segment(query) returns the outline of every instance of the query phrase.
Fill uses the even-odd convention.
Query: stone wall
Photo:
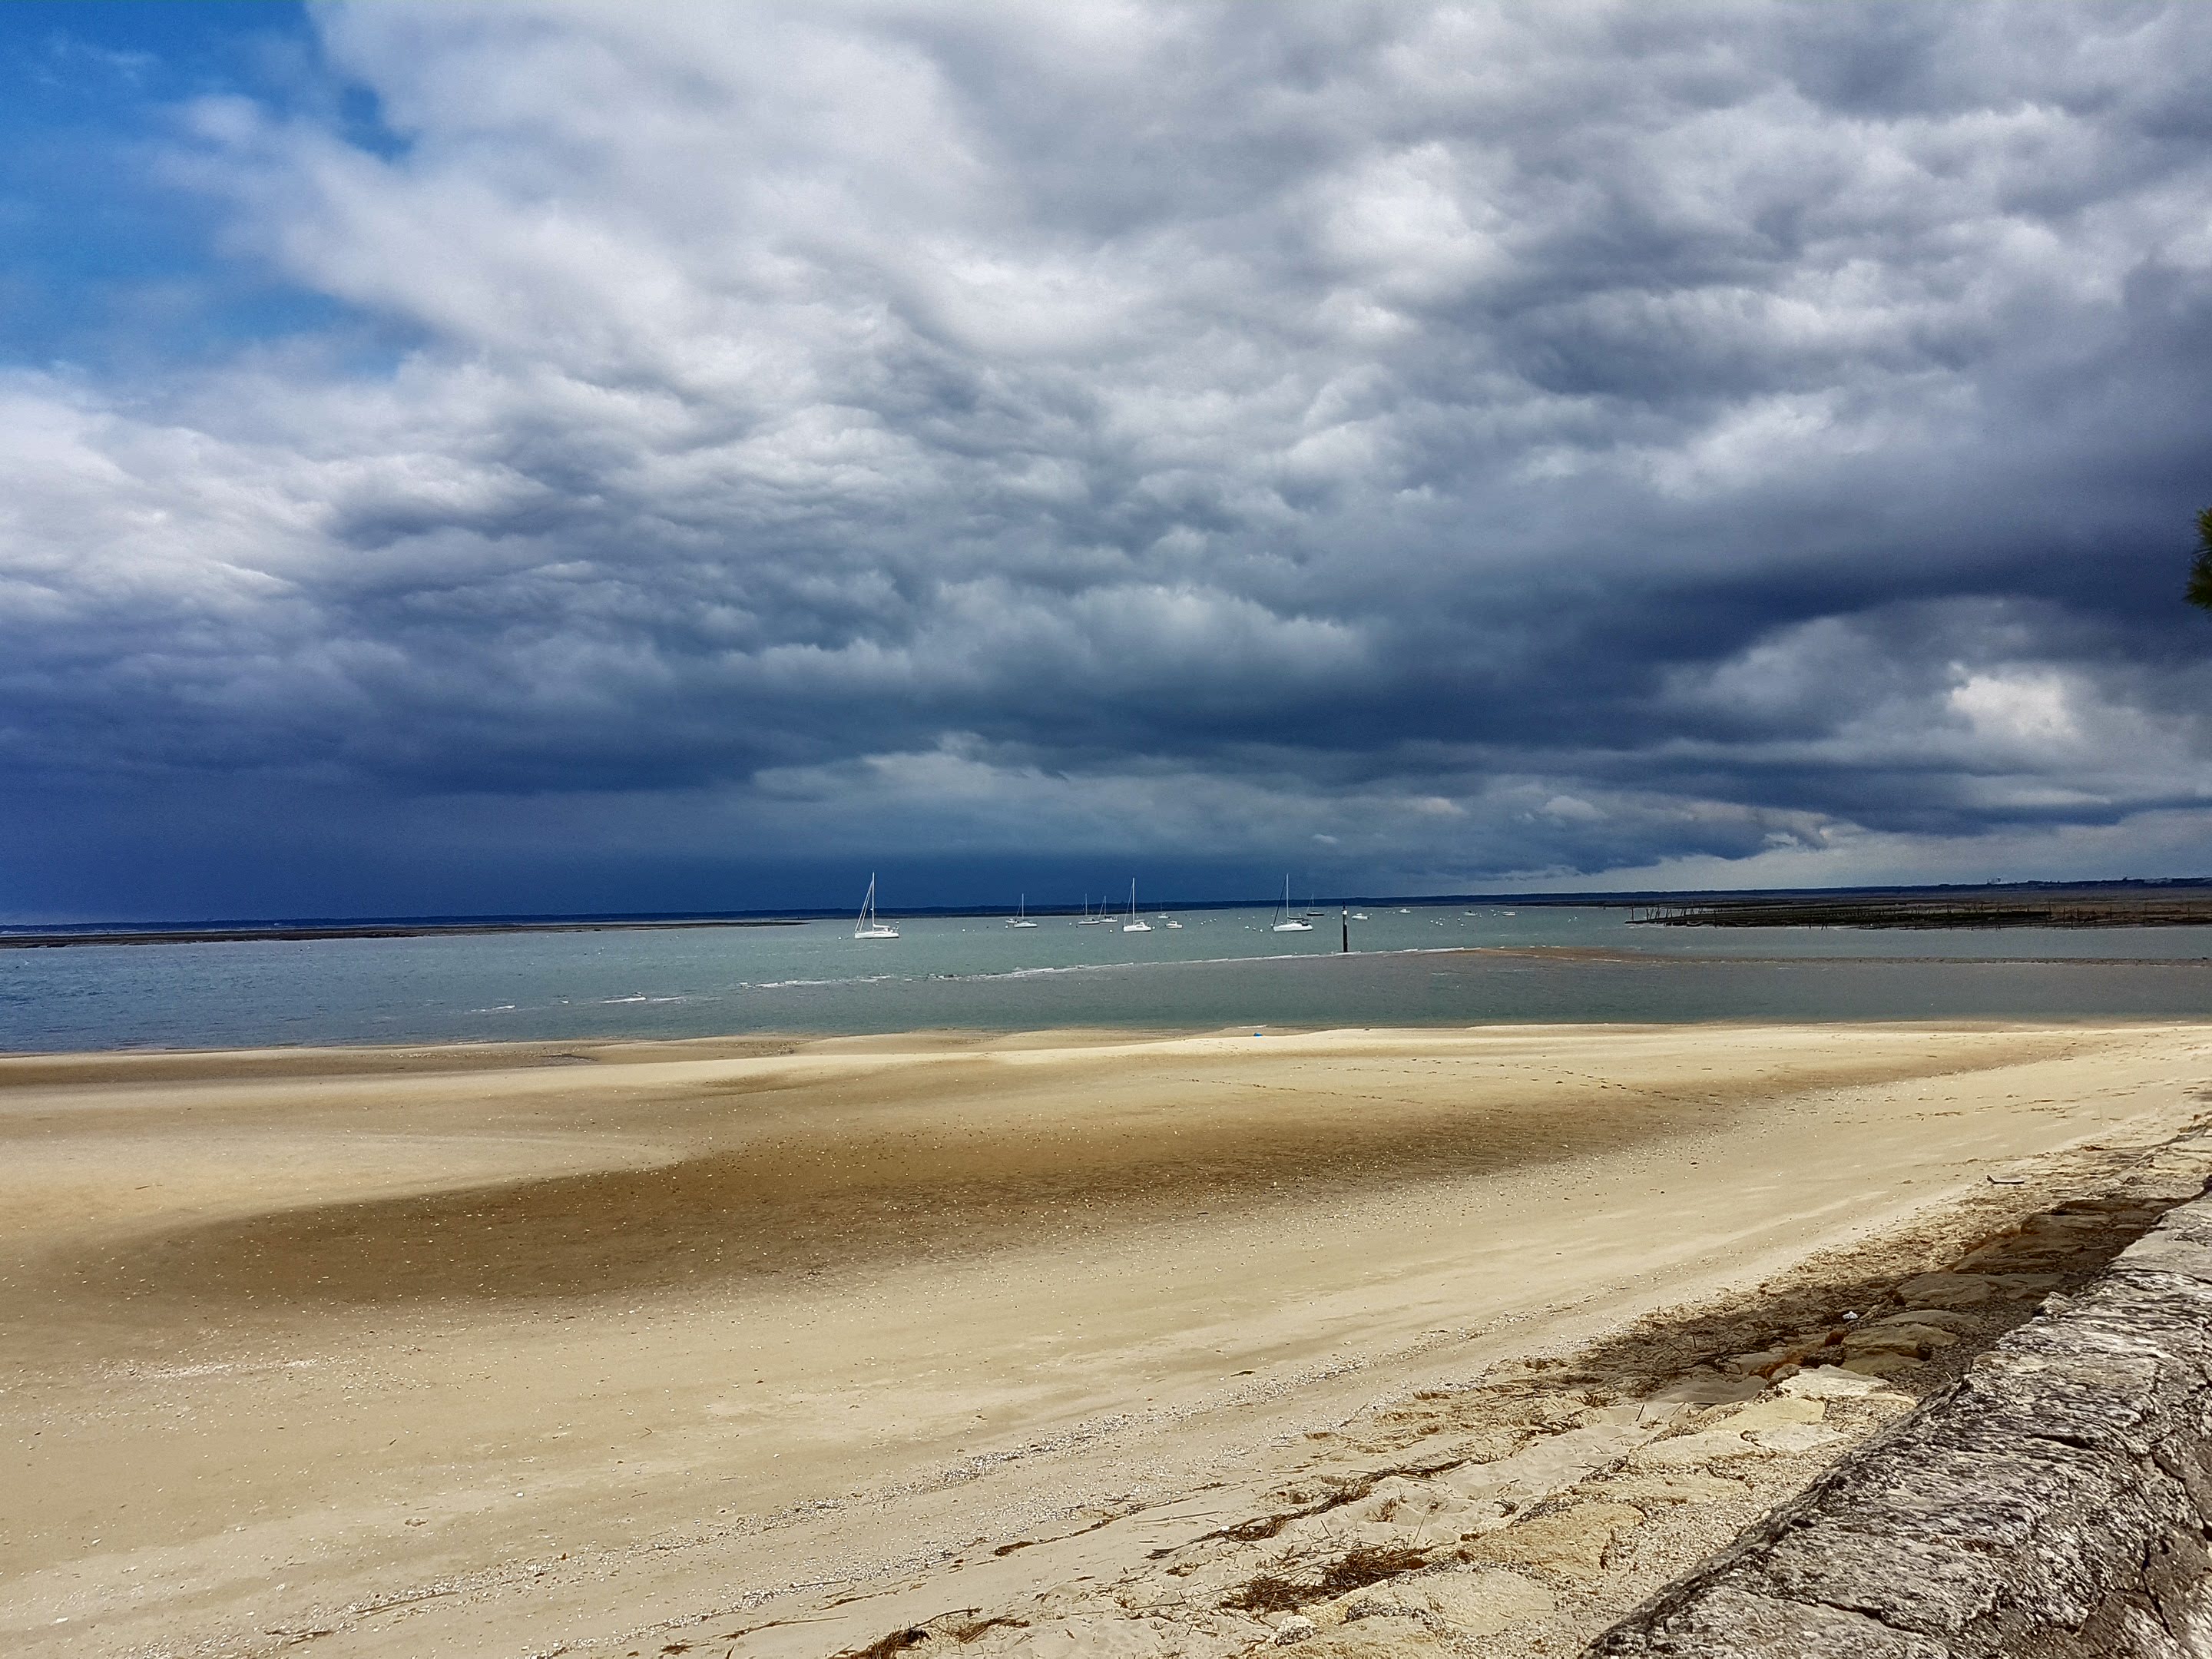
[[[1620,1659],[1954,1659],[2002,1655],[2040,1659],[2212,1659],[2212,1197],[2175,1208],[2077,1297],[2057,1297],[1978,1359],[1965,1376],[1598,1639],[1589,1652]]]

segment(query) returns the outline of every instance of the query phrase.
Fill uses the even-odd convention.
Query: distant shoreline
[[[2200,890],[2160,889],[2122,895],[2057,893],[2048,896],[1930,894],[1722,898],[1653,904],[1630,918],[1631,925],[1713,927],[1790,927],[1886,929],[1938,929],[2154,927],[2212,925],[2212,895]]]
[[[2212,880],[2170,878],[2074,883],[2038,882],[1904,888],[1352,896],[1330,897],[1319,908],[1324,916],[1344,908],[1494,907],[1630,909],[1632,924],[1677,927],[1837,927],[1895,928],[2124,927],[2212,925]],[[0,926],[0,950],[76,945],[327,941],[482,935],[797,927],[850,916],[850,910],[799,907],[781,913],[442,916],[151,924],[64,924]],[[1157,914],[1273,908],[1273,897],[1158,901],[1144,908]],[[902,906],[896,915],[917,920],[990,917],[1006,914],[1001,906]],[[1045,921],[1081,916],[1082,908],[1061,904],[1030,908],[1030,917]]]
[[[58,932],[44,933],[0,933],[0,949],[46,948],[90,945],[375,939],[538,933],[556,933],[611,931],[665,931],[690,929],[784,927],[806,925],[806,918],[781,919],[631,920],[552,921],[492,921],[465,923],[287,925],[213,928],[151,928],[131,930]]]

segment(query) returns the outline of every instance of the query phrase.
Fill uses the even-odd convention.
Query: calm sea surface
[[[1632,925],[1620,908],[1370,908],[1343,957],[1333,911],[1308,934],[1273,934],[1267,910],[1186,912],[1141,935],[1048,916],[1033,930],[969,918],[901,920],[898,940],[856,941],[849,920],[784,927],[469,935],[393,939],[123,945],[0,951],[0,1048],[9,1050],[686,1036],[754,1032],[856,1033],[932,1027],[1013,1030],[1070,1025],[1173,1028],[1735,1019],[2189,1018],[2212,1014],[2212,928],[2034,930],[1676,929]]]

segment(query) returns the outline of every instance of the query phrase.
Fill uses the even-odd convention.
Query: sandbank
[[[1113,1575],[1233,1510],[1364,1413],[1599,1340],[1652,1311],[1748,1288],[1802,1261],[2033,1184],[2082,1148],[2162,1141],[2199,1117],[2212,1026],[1876,1025],[1534,1028],[1142,1036],[1073,1033],[0,1058],[0,1425],[9,1463],[0,1542],[0,1642],[14,1653],[469,1654],[843,1651],[920,1620]]]

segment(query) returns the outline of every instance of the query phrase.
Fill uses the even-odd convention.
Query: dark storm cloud
[[[331,70],[372,90],[389,130],[374,141],[233,99],[194,106],[171,173],[229,205],[233,247],[414,343],[374,374],[300,342],[129,387],[26,370],[5,386],[0,756],[23,777],[302,776],[380,799],[607,797],[778,848],[1120,846],[1169,860],[1299,848],[1410,882],[1606,874],[1785,880],[2172,865],[2207,791],[2204,643],[2172,597],[2212,428],[2211,15],[2197,8],[908,7],[887,4],[648,13],[586,6],[337,9],[320,14]]]

